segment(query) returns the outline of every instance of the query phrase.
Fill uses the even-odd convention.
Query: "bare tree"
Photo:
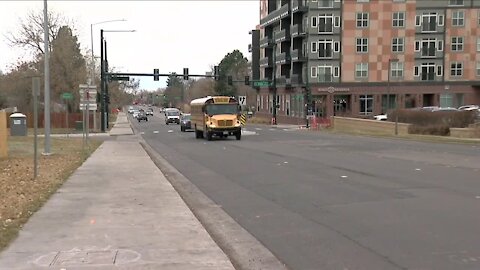
[[[17,32],[8,31],[4,36],[11,47],[22,47],[31,50],[34,55],[37,56],[44,54],[44,34],[43,25],[44,19],[42,10],[38,11],[30,11],[25,18],[19,18],[19,28]],[[58,34],[59,29],[63,26],[71,24],[63,16],[50,10],[48,12],[48,26],[50,46],[49,49],[52,50],[52,41],[56,39]]]

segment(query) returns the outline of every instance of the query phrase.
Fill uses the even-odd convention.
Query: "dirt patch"
[[[38,143],[38,175],[34,180],[34,144],[33,137],[9,137],[8,145],[9,147],[9,157],[0,160],[0,250],[6,247],[10,241],[14,239],[23,225],[27,222],[29,217],[43,205],[48,199],[65,181],[86,159],[101,143],[100,141],[90,140],[89,147],[83,148],[82,138],[51,138],[51,150],[52,154],[48,156],[40,155],[44,148],[43,143],[44,138],[39,138]]]

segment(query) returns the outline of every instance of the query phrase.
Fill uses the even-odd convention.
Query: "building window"
[[[311,26],[312,28],[316,28],[317,26],[317,18],[316,16],[312,16],[311,19]]]
[[[449,0],[449,6],[463,6],[464,4],[464,0]]]
[[[480,37],[478,37],[477,40],[477,44],[476,49],[477,47],[477,52],[480,52]]]
[[[331,82],[333,81],[332,66],[323,65],[318,67],[318,72],[319,82]]]
[[[319,0],[318,2],[318,6],[320,7],[327,8],[332,8],[333,6],[333,0]]]
[[[403,77],[403,73],[404,65],[402,62],[392,62],[389,64],[391,64],[390,68],[391,72],[391,77],[394,78],[401,78]]]
[[[319,33],[333,33],[333,20],[334,18],[332,14],[323,14],[319,16],[318,26],[319,30]]]
[[[443,75],[443,67],[442,65],[438,65],[437,68],[437,73],[436,75],[440,77]]]
[[[429,13],[424,13],[421,17],[421,26],[422,32],[434,32],[436,31],[437,21],[437,13],[433,12]],[[440,24],[440,19],[439,21],[439,26]]]
[[[459,77],[463,75],[463,64],[460,62],[452,62],[451,64],[450,75],[454,77]]]
[[[392,41],[392,52],[403,52],[404,50],[404,38],[393,38]]]
[[[464,11],[457,10],[452,12],[452,26],[464,26]]]
[[[311,76],[312,78],[316,78],[318,76],[317,71],[317,67],[313,66],[312,68],[311,66]]]
[[[478,62],[476,62],[476,76],[480,76],[480,61]]]
[[[422,46],[421,51],[421,56],[424,57],[435,57],[436,55],[436,44],[437,42],[435,38],[423,38],[421,42]]]
[[[405,25],[405,12],[394,12],[393,15],[392,22],[392,26],[395,27],[404,27]]]
[[[368,115],[372,113],[373,111],[373,95],[360,95],[360,99],[359,97],[360,103],[360,114],[363,115]]]
[[[451,50],[454,51],[463,51],[463,37],[452,37],[451,42]]]
[[[356,38],[356,52],[359,53],[367,53],[368,51],[368,38]]]
[[[329,39],[323,39],[318,41],[318,50],[319,58],[332,58],[333,56],[333,47],[332,49],[333,44],[333,40]]]
[[[317,53],[317,42],[312,42],[311,45],[311,52],[313,53]]]
[[[422,63],[421,66],[421,80],[424,81],[434,81],[435,79],[435,64],[433,63]]]
[[[335,41],[334,44],[334,52],[338,52],[336,53],[340,52],[340,42],[339,41]]]
[[[453,95],[451,94],[446,93],[444,94],[440,94],[440,107],[453,107]]]
[[[355,77],[358,78],[367,78],[368,76],[368,63],[360,63],[355,65]]]
[[[357,13],[356,16],[356,24],[357,28],[364,28],[368,27],[369,17],[369,13]]]
[[[336,77],[340,77],[340,71],[339,66],[335,66],[334,68],[334,72],[333,76]]]

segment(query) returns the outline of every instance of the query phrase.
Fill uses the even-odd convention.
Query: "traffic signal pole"
[[[101,80],[100,85],[101,89],[100,96],[101,124],[101,132],[105,132],[105,102],[104,98],[105,94],[105,79],[104,58],[104,46],[103,29],[101,29],[100,32],[101,53],[101,60],[100,58],[101,64]]]

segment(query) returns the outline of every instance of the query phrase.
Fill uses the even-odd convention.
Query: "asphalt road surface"
[[[266,126],[248,126],[240,142],[233,137],[210,141],[196,139],[193,132],[181,132],[178,125],[165,125],[163,118],[157,109],[148,122],[132,122],[134,127],[154,149],[263,244],[292,270],[327,269],[436,269],[480,269],[480,145],[442,144],[333,134],[290,129],[279,129]]]

